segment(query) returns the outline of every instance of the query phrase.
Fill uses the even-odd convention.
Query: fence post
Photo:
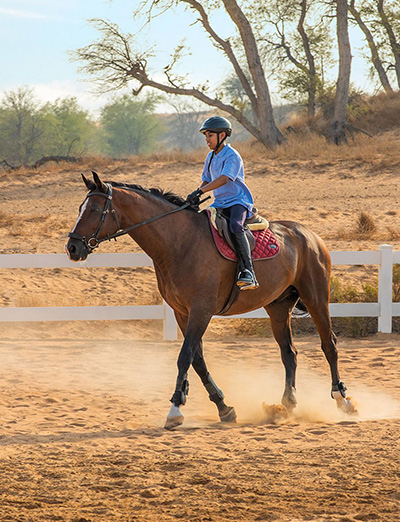
[[[381,262],[379,266],[378,281],[378,301],[380,305],[380,314],[378,320],[378,331],[384,333],[392,333],[392,292],[393,270],[393,246],[385,244],[379,247],[381,258]]]
[[[171,307],[163,300],[164,309],[163,330],[163,340],[173,341],[177,340],[177,325],[174,313]]]

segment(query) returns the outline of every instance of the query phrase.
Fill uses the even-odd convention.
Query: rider
[[[218,116],[213,116],[205,121],[199,131],[205,136],[207,145],[211,150],[206,159],[202,174],[202,184],[199,188],[187,196],[187,201],[195,206],[199,204],[201,195],[209,191],[213,191],[214,195],[213,207],[224,209],[224,214],[229,216],[229,226],[236,252],[239,259],[239,273],[237,283],[241,290],[251,290],[259,287],[254,271],[249,243],[244,230],[245,219],[252,216],[253,198],[250,191],[244,181],[244,169],[242,159],[238,152],[225,142],[226,138],[230,136],[232,132],[231,123],[225,118]]]

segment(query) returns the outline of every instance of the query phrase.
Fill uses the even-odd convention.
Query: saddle
[[[214,226],[218,233],[228,244],[233,251],[235,249],[229,228],[229,218],[224,213],[224,209],[209,207],[205,210],[209,212],[212,225]],[[259,231],[268,229],[269,221],[259,215],[255,206],[252,210],[253,216],[247,219],[244,226],[245,233],[249,242],[251,251],[253,251],[256,245],[256,239],[251,231]]]

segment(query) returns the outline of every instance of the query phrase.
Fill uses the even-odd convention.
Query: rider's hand
[[[194,206],[198,206],[200,202],[200,198],[203,193],[203,192],[200,188],[198,189],[197,189],[188,195],[186,199],[187,202]]]

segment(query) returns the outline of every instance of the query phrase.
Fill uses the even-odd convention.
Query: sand
[[[341,414],[330,397],[329,370],[315,335],[295,339],[299,351],[298,406],[292,417],[275,419],[267,415],[261,404],[280,404],[285,375],[276,343],[270,338],[242,336],[214,322],[206,336],[205,354],[211,373],[239,415],[236,425],[222,425],[197,376],[191,371],[189,400],[183,409],[185,424],[172,432],[163,429],[176,376],[176,361],[181,342],[162,342],[160,322],[128,322],[1,324],[0,352],[0,521],[66,521],[70,522],[135,521],[314,521],[353,522],[363,520],[394,522],[400,520],[400,336],[379,334],[358,340],[339,338],[341,376],[358,407],[358,417]],[[372,250],[396,237],[400,191],[394,172],[384,171],[377,179],[363,163],[305,161],[294,164],[273,159],[266,164],[248,161],[248,180],[262,212],[271,219],[295,219],[309,225],[324,238],[331,250]],[[60,253],[77,216],[78,206],[86,193],[77,168],[43,168],[38,172],[0,174],[0,209],[1,253]],[[141,268],[130,270],[1,270],[1,306],[30,306],[87,304],[152,304],[160,302],[152,269]],[[171,189],[183,195],[197,187],[200,163],[99,164],[103,178]],[[336,270],[339,277],[358,286],[377,277],[375,267]],[[362,238],[351,233],[359,211],[371,212],[379,229],[373,234]],[[139,251],[127,238],[102,246],[101,251]]]
[[[364,340],[341,340],[341,374],[358,406],[359,415],[350,417],[339,412],[330,396],[328,368],[315,338],[302,338],[296,343],[299,350],[298,407],[294,416],[273,422],[263,414],[262,403],[277,404],[283,389],[283,371],[276,346],[272,340],[244,340],[207,341],[206,348],[208,363],[216,381],[224,390],[228,403],[235,406],[238,416],[237,425],[222,425],[198,378],[191,372],[188,402],[183,409],[185,424],[172,432],[163,429],[175,378],[175,362],[180,343],[118,340],[118,326],[115,340],[102,340],[101,332],[85,341],[72,334],[69,339],[35,340],[30,338],[0,342],[1,364],[0,414],[2,421],[0,433],[0,521],[126,521],[213,520],[339,521],[344,522],[366,520],[398,521],[400,509],[400,450],[399,445],[400,413],[400,336],[380,335]]]

